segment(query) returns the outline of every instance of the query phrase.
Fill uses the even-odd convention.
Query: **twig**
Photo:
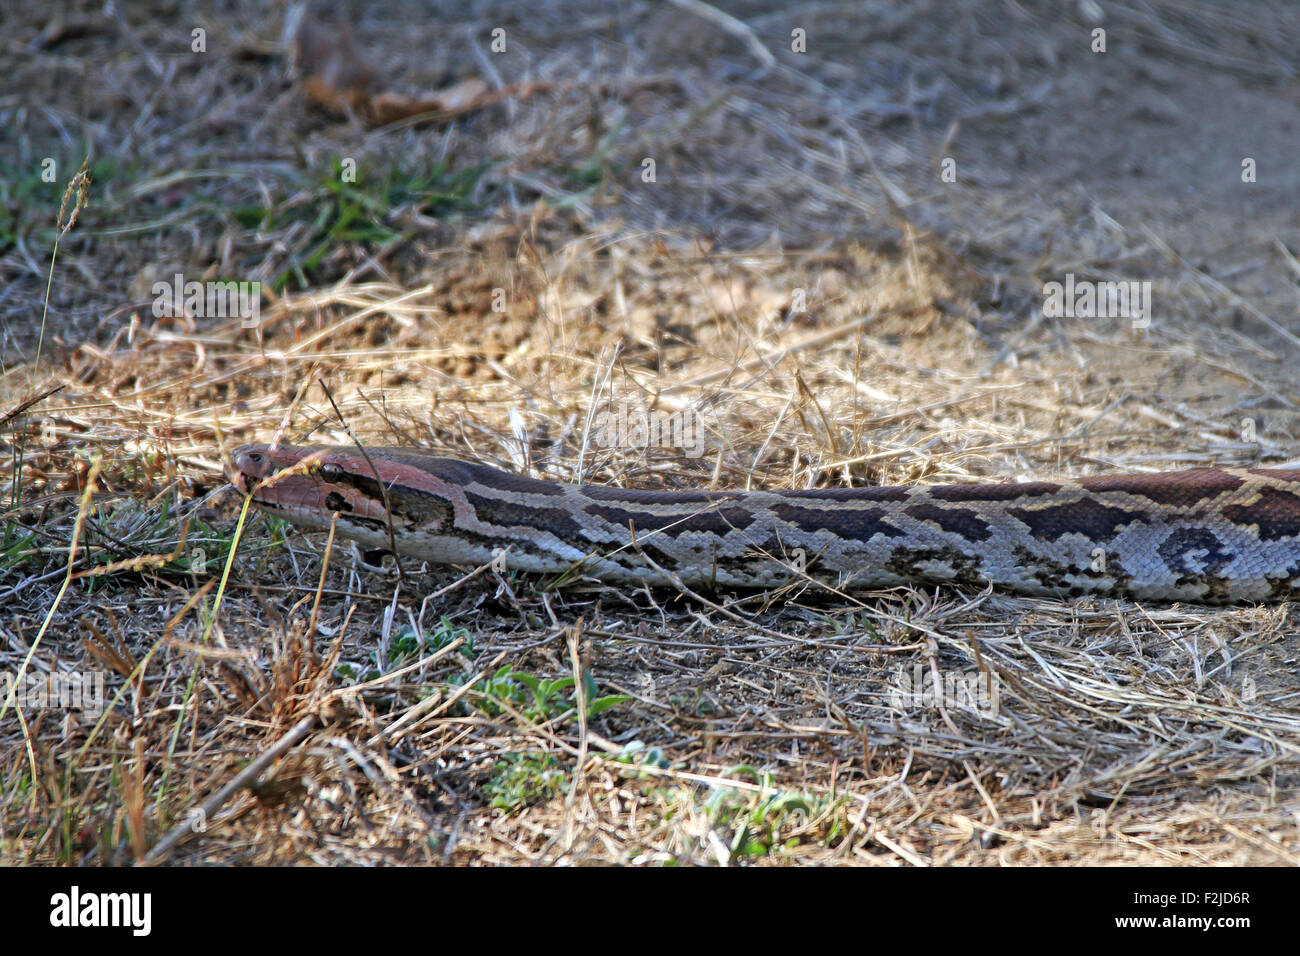
[[[259,756],[195,810],[191,812],[148,852],[142,861],[142,865],[152,865],[162,861],[175,846],[195,830],[195,823],[206,827],[206,822],[228,797],[258,775],[315,727],[318,717],[313,714],[303,718],[270,748]]]
[[[0,427],[2,427],[14,418],[21,414],[34,405],[42,401],[46,398],[61,391],[66,387],[66,383],[48,389],[42,393],[21,403],[11,411],[0,418]]]
[[[751,27],[739,19],[700,0],[667,0],[671,4],[702,18],[713,22],[729,33],[741,39],[762,65],[763,72],[771,69],[776,63],[775,57],[758,39]]]

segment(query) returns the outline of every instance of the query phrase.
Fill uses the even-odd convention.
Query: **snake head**
[[[258,499],[257,488],[277,475],[285,475],[276,484],[287,479],[291,470],[303,475],[311,474],[322,456],[320,450],[261,444],[248,444],[235,449],[231,457],[231,464],[227,469],[227,476],[239,490]],[[308,452],[315,452],[316,463],[311,460]]]
[[[231,482],[257,505],[306,527],[320,528],[329,526],[331,515],[336,513],[352,522],[374,527],[386,524],[387,510],[373,480],[368,481],[360,470],[364,468],[364,458],[359,462],[345,450],[323,446],[313,447],[274,446],[263,444],[251,444],[235,449],[228,473]]]
[[[451,524],[455,510],[472,515],[461,486],[468,480],[465,463],[433,457],[413,450],[391,449],[375,450],[370,454],[349,446],[277,446],[254,444],[235,449],[228,472],[231,482],[260,507],[307,528],[328,528],[336,515],[342,533],[361,540],[370,531],[410,528],[431,532]]]

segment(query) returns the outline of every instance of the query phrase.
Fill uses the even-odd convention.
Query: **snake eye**
[[[258,452],[249,452],[247,455],[248,460],[255,464],[262,464],[264,460],[264,456]]]
[[[326,463],[319,466],[319,473],[321,477],[328,481],[339,481],[343,476],[343,470],[340,466],[330,463]]]

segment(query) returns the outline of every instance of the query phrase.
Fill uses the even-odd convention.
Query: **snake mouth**
[[[227,469],[227,476],[231,482],[240,492],[251,497],[271,469],[268,457],[264,452],[256,450],[250,446],[243,446],[233,452],[231,462]]]
[[[258,483],[257,479],[243,472],[236,469],[232,469],[228,471],[228,477],[232,485],[243,494],[248,496],[252,496],[256,488]]]

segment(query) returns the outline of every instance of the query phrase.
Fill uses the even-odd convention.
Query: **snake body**
[[[1300,469],[1206,469],[1029,482],[781,491],[646,491],[548,482],[408,449],[247,445],[235,451],[231,479],[254,503],[302,527],[337,530],[369,548],[392,549],[419,560],[469,565],[498,561],[523,571],[582,574],[617,584],[769,588],[815,579],[842,589],[944,584],[1064,598],[1088,595],[1215,604],[1300,597]]]

